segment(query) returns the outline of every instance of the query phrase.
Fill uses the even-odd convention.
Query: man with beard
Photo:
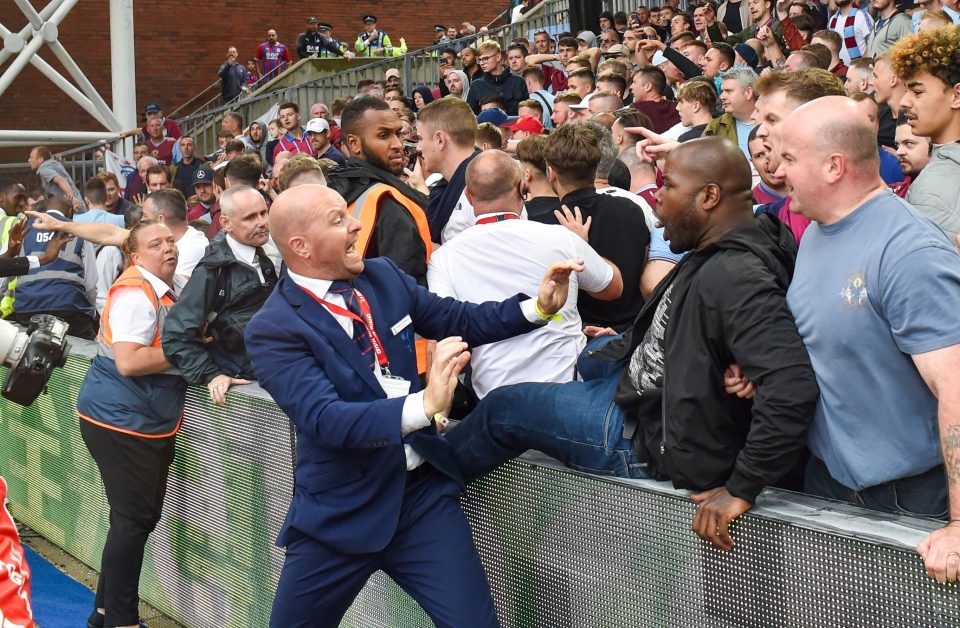
[[[190,136],[184,136],[179,139],[180,150],[182,157],[181,161],[174,165],[171,169],[173,176],[173,187],[181,191],[185,198],[191,197],[193,190],[193,180],[194,176],[201,166],[200,160],[196,158],[196,144],[194,139]]]
[[[483,77],[484,73],[480,68],[477,62],[477,50],[471,46],[462,49],[459,55],[461,60],[463,72],[466,74],[470,83]]]
[[[188,217],[189,222],[200,221],[210,224],[213,215],[219,215],[220,211],[214,185],[214,171],[208,168],[202,168],[195,173],[192,182],[198,202],[189,208]]]
[[[219,406],[224,404],[226,394],[231,385],[247,384],[254,374],[247,357],[243,336],[246,325],[267,299],[278,279],[275,267],[262,248],[269,241],[268,210],[262,195],[253,187],[238,185],[227,189],[220,197],[222,231],[213,239],[164,323],[161,343],[168,360],[179,368],[185,379],[193,385],[206,385],[212,401]]]
[[[330,142],[330,126],[327,120],[318,117],[308,121],[306,128],[306,132],[317,159],[329,159],[337,163],[337,165],[342,166],[346,164],[346,159],[342,153]]]
[[[753,218],[750,169],[736,146],[712,137],[681,144],[666,158],[663,187],[657,192],[657,213],[673,252],[691,251],[659,285],[626,333],[590,356],[589,361],[607,362],[601,376],[564,384],[521,384],[493,390],[447,437],[465,479],[471,480],[529,449],[541,451],[579,470],[618,477],[669,480],[677,487],[700,491],[692,497],[700,505],[692,525],[698,535],[725,550],[733,547],[728,524],[750,508],[762,488],[783,478],[801,454],[818,392],[810,362],[785,299],[797,248],[788,230],[770,217]],[[752,403],[724,390],[724,372],[733,362],[763,377]]]
[[[407,158],[401,137],[402,123],[386,102],[373,97],[360,96],[344,109],[341,121],[343,140],[351,156],[343,167],[331,173],[329,186],[343,196],[353,214],[362,224],[357,247],[363,257],[370,258],[381,256],[388,257],[402,270],[416,279],[419,284],[425,286],[427,265],[432,247],[429,227],[425,211],[428,204],[427,196],[401,180],[404,175]]]
[[[896,155],[900,166],[905,178],[902,182],[892,187],[898,196],[905,198],[911,183],[920,173],[929,161],[932,148],[929,137],[915,135],[906,117],[901,117],[896,128]]]

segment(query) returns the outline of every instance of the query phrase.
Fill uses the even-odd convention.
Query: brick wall
[[[368,13],[377,14],[381,26],[397,46],[402,35],[411,49],[432,44],[434,24],[467,20],[479,26],[485,24],[506,7],[506,3],[479,3],[452,9],[452,3],[442,0],[363,0],[340,3],[343,8],[320,9],[321,3],[298,0],[279,0],[272,2],[233,0],[206,3],[177,0],[138,0],[135,4],[137,107],[140,112],[149,101],[158,100],[168,113],[212,83],[230,45],[237,46],[242,60],[251,59],[269,28],[276,28],[281,42],[287,44],[296,59],[295,39],[304,29],[306,17],[312,15],[334,26],[333,36],[351,44],[362,29],[361,16]],[[0,100],[0,127],[10,129],[102,130],[102,126],[29,64]],[[109,105],[111,98],[109,19],[108,0],[82,0],[61,24],[59,38]],[[13,0],[0,0],[0,23],[17,32],[26,22]],[[26,160],[25,149],[0,149],[0,163]],[[67,74],[44,45],[40,54],[63,74]],[[46,4],[39,0],[28,0],[37,7]],[[269,7],[273,16],[265,16],[264,7]]]

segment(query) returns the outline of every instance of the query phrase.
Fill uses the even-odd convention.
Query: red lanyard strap
[[[389,373],[389,363],[382,343],[375,329],[370,307],[366,299],[359,290],[354,289],[354,294],[361,312],[360,317],[355,313],[320,298],[310,291],[304,288],[308,294],[334,314],[346,317],[363,325],[379,365]]]
[[[519,215],[513,212],[506,212],[493,215],[484,216],[476,220],[475,224],[480,225],[494,223],[514,219],[520,219]]]

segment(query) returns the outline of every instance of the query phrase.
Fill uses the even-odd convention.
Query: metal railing
[[[440,67],[439,51],[454,45],[492,39],[505,44],[518,37],[532,37],[538,30],[557,31],[566,28],[569,17],[566,0],[553,0],[544,3],[544,9],[528,19],[494,28],[476,35],[435,46],[421,48],[401,57],[388,58],[267,93],[254,96],[183,118],[178,121],[184,132],[194,137],[197,143],[198,153],[211,152],[216,145],[217,122],[224,113],[231,110],[239,112],[247,123],[264,115],[274,104],[294,101],[303,112],[307,112],[312,104],[318,102],[332,103],[337,98],[352,97],[356,94],[358,82],[365,79],[381,81],[387,69],[395,68],[401,71],[405,93],[411,93],[413,88],[421,85],[431,87],[437,84]]]
[[[284,102],[295,102],[303,113],[302,119],[305,123],[310,106],[317,102],[331,103],[338,98],[356,96],[358,82],[365,79],[381,81],[387,69],[395,68],[401,71],[405,93],[411,93],[416,86],[436,87],[439,76],[440,50],[492,38],[507,46],[514,38],[523,37],[532,40],[535,32],[543,30],[554,35],[569,29],[569,0],[545,0],[527,19],[501,25],[455,41],[414,50],[403,56],[373,60],[368,64],[265,93],[222,104],[219,92],[199,105],[195,111],[177,120],[184,133],[195,137],[198,154],[209,154],[218,148],[216,136],[222,116],[226,111],[238,111],[248,123],[266,114],[274,105]],[[120,138],[106,142],[100,142],[68,150],[57,155],[80,186],[101,168],[104,162],[96,154],[105,143],[116,151]],[[652,0],[603,0],[603,9],[613,11],[634,11],[637,7],[653,5]],[[220,84],[215,82],[174,112],[182,112]],[[495,17],[491,24],[509,16],[510,9]]]

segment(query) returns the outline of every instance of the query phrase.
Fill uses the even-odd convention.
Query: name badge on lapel
[[[411,315],[406,315],[396,323],[390,328],[392,334],[395,336],[397,335],[412,323]]]

